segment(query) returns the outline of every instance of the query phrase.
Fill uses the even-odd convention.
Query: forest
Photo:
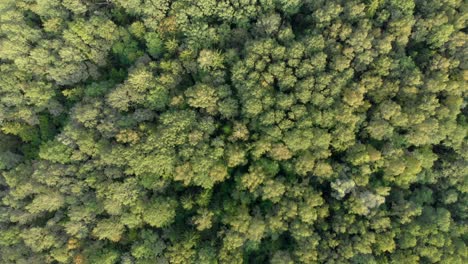
[[[0,0],[0,264],[269,264],[371,264],[468,263],[468,95],[468,2],[463,0]]]

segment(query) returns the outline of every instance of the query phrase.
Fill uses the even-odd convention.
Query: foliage
[[[331,263],[467,263],[468,165],[466,90],[468,77],[466,3],[460,0],[261,0],[257,1],[209,0],[0,0],[0,263]]]

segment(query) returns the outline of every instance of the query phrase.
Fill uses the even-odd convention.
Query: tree
[[[209,113],[215,113],[217,105],[218,97],[214,88],[207,85],[199,85],[194,87],[190,88],[185,91],[185,94],[188,98],[187,102],[191,106],[195,108],[199,108],[204,109]]]
[[[154,227],[158,227],[159,228],[167,226],[173,222],[176,214],[175,208],[177,205],[177,201],[167,198],[168,199],[162,198],[155,198],[147,205],[143,214],[143,220],[150,225]]]
[[[99,221],[92,231],[93,235],[99,239],[103,240],[104,239],[108,239],[114,242],[118,242],[121,238],[122,234],[124,230],[124,226],[115,219],[109,218],[111,219],[106,219]]]
[[[0,263],[347,263],[465,263],[468,258],[466,247],[467,192],[466,95],[466,7],[461,0],[377,0],[329,1],[269,0],[254,1],[208,0],[90,0],[2,0],[0,4]]]

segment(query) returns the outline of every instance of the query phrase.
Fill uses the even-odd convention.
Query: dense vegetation
[[[0,263],[205,263],[405,263],[467,263],[468,165],[466,90],[468,75],[467,19],[468,3],[459,0],[56,0],[0,0]]]

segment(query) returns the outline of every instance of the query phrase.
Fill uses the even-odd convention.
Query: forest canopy
[[[271,263],[276,264],[309,263],[435,263],[468,264],[468,177],[467,106],[468,56],[467,33],[468,3],[461,0],[0,0],[0,263],[147,264]]]

